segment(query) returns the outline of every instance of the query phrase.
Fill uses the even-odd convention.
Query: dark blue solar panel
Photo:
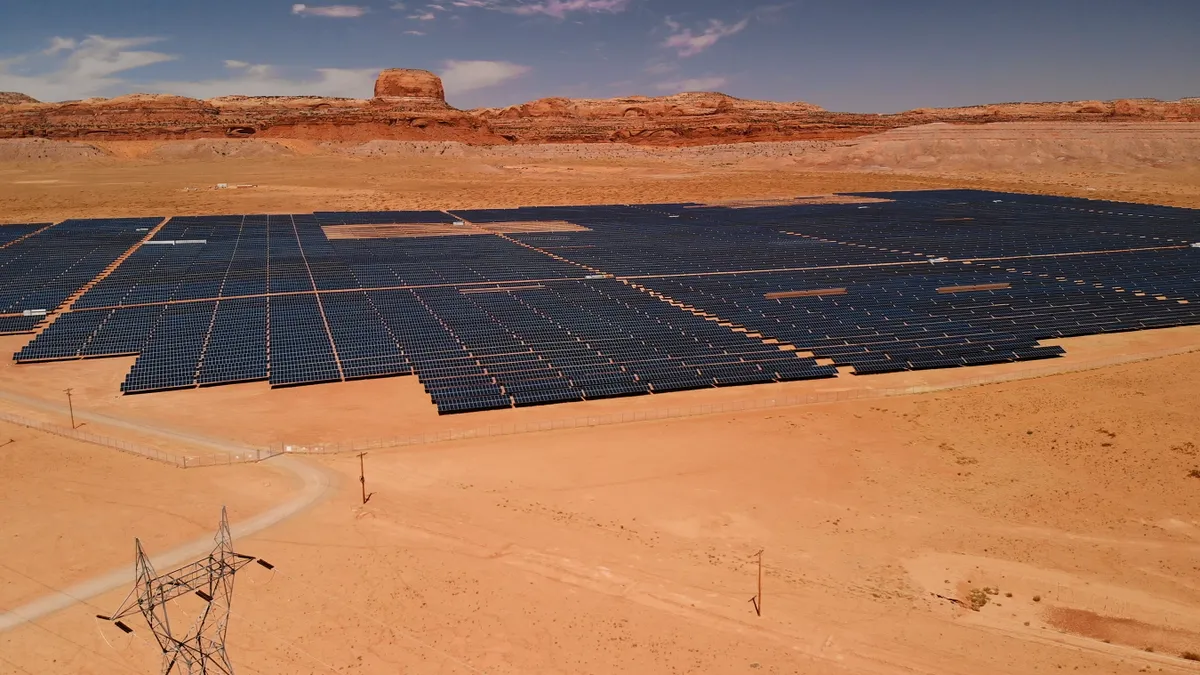
[[[168,305],[127,377],[122,385],[122,391],[128,394],[169,390],[196,386],[199,363],[213,319],[217,302],[187,302]]]
[[[267,298],[258,297],[223,300],[217,304],[213,324],[200,360],[197,381],[201,386],[264,380],[268,378],[267,333]]]
[[[69,312],[60,316],[31,342],[14,355],[15,361],[22,362],[68,359],[78,357],[91,336],[108,318],[111,312],[107,311]]]
[[[0,224],[0,247],[8,246],[20,238],[25,237],[51,225],[51,223],[35,223],[27,224],[24,223],[20,224]]]
[[[797,203],[747,209],[680,204],[538,207],[497,210],[176,217],[163,226],[153,241],[139,248],[86,293],[14,358],[23,361],[138,354],[123,389],[128,393],[262,380],[278,387],[413,373],[443,414],[705,388],[831,377],[841,368],[859,375],[1053,358],[1064,353],[1045,339],[1200,323],[1200,250],[1188,246],[1200,238],[1198,211],[1055,197],[949,190],[869,195],[888,201],[839,204]],[[69,221],[55,226],[0,226],[0,276],[10,309],[0,312],[0,333],[35,330],[40,320],[11,309],[43,304],[51,311],[102,271],[158,222],[153,220]],[[562,220],[582,226],[580,230],[329,240],[325,226],[449,222],[456,217],[475,222]]]
[[[271,385],[276,387],[323,383],[337,381],[341,378],[330,340],[317,298],[314,294],[271,296],[267,303],[269,344],[270,342],[269,377]]]
[[[19,316],[14,316],[0,317],[0,334],[16,334],[30,332],[43,320],[40,316]]]
[[[73,219],[56,224],[0,248],[0,314],[15,313],[27,310],[53,310],[91,281],[130,249],[160,222],[161,218]]]

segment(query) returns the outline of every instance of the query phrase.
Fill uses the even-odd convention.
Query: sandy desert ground
[[[848,142],[819,141],[655,149],[613,144],[489,147],[394,141],[351,143],[243,140],[59,142],[30,139],[0,141],[0,210],[7,222],[29,222],[44,218],[227,213],[274,213],[345,210],[507,207],[525,205],[632,203],[797,197],[843,191],[973,187],[1186,206],[1200,206],[1200,123],[1119,123],[1060,125],[1044,123],[1012,123],[970,127],[940,124],[897,130]],[[255,187],[215,190],[217,183]]]
[[[1013,365],[673,394],[439,419],[411,377],[273,391],[263,384],[122,398],[116,387],[130,363],[122,359],[0,368],[0,411],[66,426],[62,388],[74,387],[80,417],[94,432],[160,447],[322,443],[620,414],[650,408],[722,407],[774,397],[811,395],[831,402],[453,441],[371,451],[366,458],[370,502],[359,504],[358,457],[348,454],[286,458],[319,471],[331,485],[289,519],[238,540],[238,548],[275,563],[275,572],[252,566],[239,575],[228,644],[239,673],[1050,673],[1200,673],[1200,650],[1200,561],[1200,328],[1072,339],[1051,371]],[[931,129],[935,137],[883,137],[823,150],[778,145],[663,151],[578,147],[496,151],[375,144],[369,148],[278,144],[282,150],[219,142],[101,144],[102,155],[70,160],[60,145],[36,150],[49,158],[8,156],[0,165],[0,211],[8,221],[77,216],[780,198],[854,190],[986,187],[1200,207],[1193,129],[1178,125],[1177,158],[1158,167],[1132,150],[1142,129],[1102,143],[1084,128],[1021,136],[1079,149],[1075,159],[1034,163],[1027,148],[1013,162],[981,150],[1008,143],[1013,130]],[[113,569],[131,569],[135,535],[155,553],[210,534],[222,503],[239,523],[308,489],[278,458],[255,464],[183,470],[12,424],[0,425],[0,614]],[[144,623],[128,636],[93,617],[114,609],[128,589],[122,586],[0,633],[0,672],[45,675],[156,673],[160,658]],[[928,393],[838,401],[867,389],[912,388]],[[764,572],[762,616],[752,606],[760,549]],[[182,621],[192,618],[199,604],[181,599],[170,608]],[[951,389],[963,377],[1021,380]],[[255,188],[211,190],[215,182],[255,184]],[[22,339],[2,338],[0,351],[15,351]]]

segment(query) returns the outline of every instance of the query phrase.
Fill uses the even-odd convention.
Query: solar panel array
[[[781,205],[745,209],[681,204],[553,207],[444,212],[390,212],[176,217],[14,356],[19,362],[136,354],[121,391],[132,393],[257,381],[276,387],[415,374],[442,414],[713,387],[832,377],[842,368],[857,375],[1049,358],[1064,353],[1042,339],[1200,323],[1200,250],[1187,246],[1200,238],[1200,214],[1192,210],[974,191],[863,194],[892,202]],[[568,221],[580,229],[424,236],[419,226],[460,220],[478,223]],[[327,238],[325,227],[388,224],[391,238]],[[129,237],[146,235],[129,221],[111,221],[89,233],[130,230]],[[38,322],[38,317],[0,316],[0,330],[10,321]],[[21,246],[74,221],[68,221],[13,245]]]
[[[13,315],[34,311],[53,311],[117,260],[146,235],[149,230],[161,222],[162,218],[117,218],[113,219],[73,219],[54,224],[0,225],[0,333],[26,332],[32,330],[41,322],[40,318]]]
[[[39,316],[24,316],[15,314],[8,316],[0,316],[0,335],[17,334],[32,332],[37,325],[42,322],[43,317]]]
[[[8,245],[19,239],[51,225],[51,223],[15,223],[13,224],[0,224],[0,247]]]

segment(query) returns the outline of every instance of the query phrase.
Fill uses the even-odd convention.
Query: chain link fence
[[[283,454],[333,454],[434,444],[445,442],[634,423],[658,421],[817,404],[876,399],[957,389],[1094,369],[1193,352],[1200,348],[1189,346],[1133,355],[1123,355],[1092,361],[1047,363],[1041,366],[1020,368],[973,378],[967,378],[936,384],[889,388],[862,388],[687,406],[679,406],[449,430],[404,436],[319,443],[278,443],[266,448],[246,448],[243,452],[202,454],[164,451],[132,442],[30,419],[0,411],[0,420],[55,435],[110,448],[184,468],[192,468],[257,462]]]
[[[66,438],[114,449],[134,455],[155,460],[181,468],[193,468],[257,462],[280,453],[269,449],[258,449],[248,448],[242,453],[213,453],[207,454],[167,452],[129,441],[91,433],[78,428],[72,429],[0,411],[0,420],[24,427]]]

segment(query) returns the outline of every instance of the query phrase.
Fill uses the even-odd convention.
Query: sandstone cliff
[[[143,94],[60,103],[42,103],[22,94],[0,92],[0,138],[96,139],[281,138],[346,141],[392,140],[413,141],[458,141],[475,144],[609,142],[679,146],[751,141],[847,139],[891,129],[942,121],[967,124],[1026,121],[1200,121],[1200,98],[1169,102],[1146,99],[1052,103],[1015,103],[943,109],[918,109],[892,115],[829,112],[813,104],[748,101],[716,93],[684,93],[670,96],[603,99],[545,98],[517,106],[461,111],[446,104],[441,78],[428,71],[394,69],[379,75],[372,100],[313,97],[225,97],[201,101],[180,96]]]
[[[39,103],[32,100],[0,105],[0,138],[104,139],[119,140],[258,137],[357,141],[375,139],[408,140],[454,140],[472,143],[501,143],[505,140],[493,134],[485,122],[446,104],[440,78],[424,71],[384,71],[376,85],[377,97],[369,100],[316,97],[258,97],[230,96],[201,101],[180,96],[139,94],[114,98],[60,103]]]

